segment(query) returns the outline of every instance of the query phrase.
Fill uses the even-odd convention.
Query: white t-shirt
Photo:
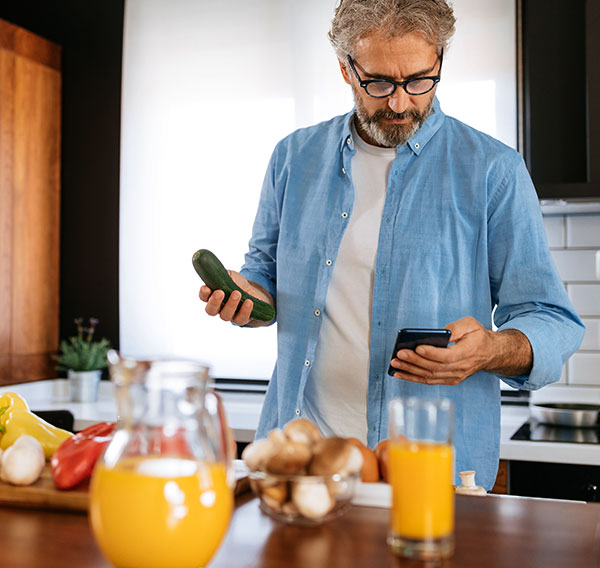
[[[367,400],[373,281],[380,223],[384,205],[389,171],[396,154],[396,148],[381,148],[368,144],[360,138],[352,123],[352,130],[356,151],[351,162],[351,174],[354,190],[353,210],[341,242],[327,294],[313,367],[306,386],[303,414],[317,424],[323,434],[357,438],[365,444],[367,439]]]

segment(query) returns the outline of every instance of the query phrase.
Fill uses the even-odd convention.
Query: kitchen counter
[[[502,496],[477,497],[458,495],[456,501],[455,556],[442,564],[447,568],[503,568],[508,567],[531,568],[589,568],[600,564],[600,505]],[[390,513],[382,508],[354,506],[342,517],[318,527],[297,527],[277,523],[261,512],[257,499],[246,493],[236,498],[236,507],[226,536],[215,556],[209,564],[210,568],[347,568],[372,566],[399,567],[433,566],[433,563],[419,563],[394,557],[385,543]],[[95,542],[86,515],[80,514],[1,507],[0,512],[2,565],[17,568],[84,566],[88,568],[104,568],[109,566]]]
[[[516,441],[509,439],[528,417],[530,412],[526,406],[503,405],[501,411],[501,435],[500,458],[509,460],[533,461],[589,465],[600,465],[600,447],[594,444]],[[70,410],[75,418],[75,429],[79,430],[94,423],[105,421],[114,421],[118,415],[113,395],[113,385],[108,381],[101,381],[100,385],[98,401],[93,403],[77,403],[69,401],[68,384],[67,379],[56,379],[1,387],[0,392],[13,391],[22,395],[28,402],[32,410]],[[252,441],[264,398],[262,394],[225,393],[221,393],[230,425],[234,431],[236,441],[242,442]]]

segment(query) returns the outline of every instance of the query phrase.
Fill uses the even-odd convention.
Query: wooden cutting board
[[[34,484],[27,486],[15,486],[0,481],[0,506],[10,506],[26,508],[35,508],[82,512],[87,512],[89,501],[89,482],[69,490],[57,490],[54,484],[49,464],[47,464],[39,480]],[[248,471],[241,460],[234,460],[234,466],[236,477],[235,496],[249,490]]]
[[[39,480],[34,484],[27,486],[15,486],[0,481],[0,505],[7,505],[21,507],[51,509],[86,512],[88,507],[89,493],[87,483],[70,490],[57,490],[54,484],[49,464],[47,464]]]

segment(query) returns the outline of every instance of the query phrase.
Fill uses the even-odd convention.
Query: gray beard
[[[397,113],[390,109],[379,109],[370,116],[355,93],[354,97],[356,109],[355,114],[359,125],[363,132],[368,136],[378,145],[382,147],[396,147],[405,144],[420,128],[426,120],[433,112],[433,97],[428,107],[422,113],[412,109],[401,113]],[[387,124],[383,123],[383,119],[405,119],[408,118],[413,119],[407,124]]]

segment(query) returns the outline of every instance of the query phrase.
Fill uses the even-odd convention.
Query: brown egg
[[[378,461],[374,451],[369,448],[356,438],[351,437],[346,439],[357,447],[361,452],[363,459],[363,464],[361,470],[361,482],[377,482],[380,478],[380,474]]]
[[[389,482],[388,473],[388,448],[389,440],[385,439],[379,442],[375,447],[374,452],[377,458],[379,463],[379,467],[383,480],[387,483]]]

